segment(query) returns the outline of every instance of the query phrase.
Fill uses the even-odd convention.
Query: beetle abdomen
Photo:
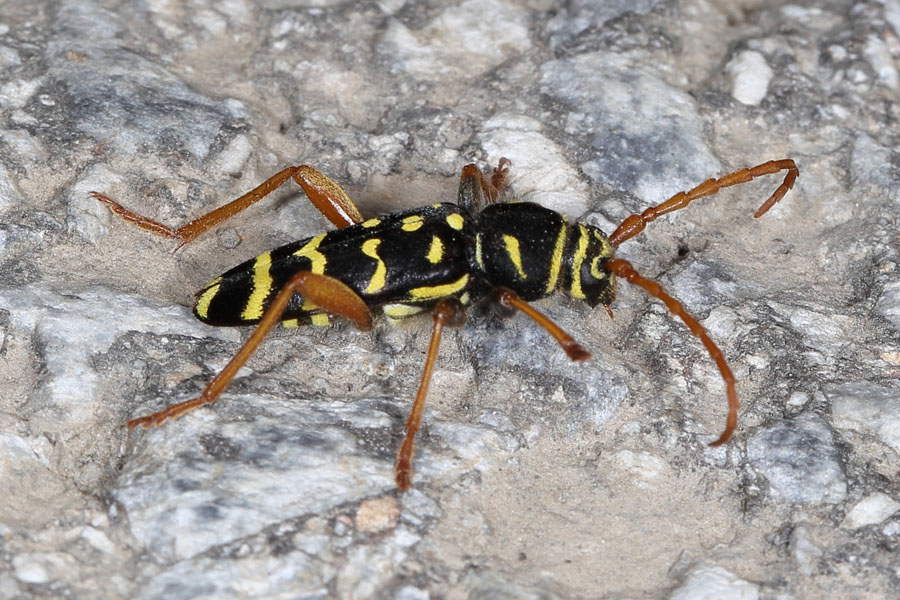
[[[457,205],[444,203],[388,215],[291,243],[262,254],[226,272],[199,292],[194,312],[198,319],[216,326],[245,325],[258,322],[271,301],[292,275],[300,271],[308,271],[333,277],[348,285],[369,305],[374,307],[398,305],[427,308],[442,298],[463,296],[470,282],[470,270],[466,245],[471,236],[472,218]],[[291,300],[282,318],[288,324],[325,324],[328,316],[296,294]],[[403,316],[415,310],[396,308],[388,316]]]

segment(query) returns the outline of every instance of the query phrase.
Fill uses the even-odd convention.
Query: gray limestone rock
[[[702,598],[896,597],[900,452],[900,290],[899,0],[727,3],[704,0],[623,2],[474,0],[409,2],[42,0],[0,3],[0,481],[0,598]],[[183,248],[124,222],[88,194],[100,190],[159,223],[178,226],[248,191],[287,165],[312,164],[343,185],[367,217],[455,198],[460,169],[473,161],[488,169],[504,156],[512,161],[510,198],[533,201],[611,233],[626,216],[730,171],[788,157],[797,161],[801,177],[783,200],[759,220],[752,213],[779,184],[783,173],[763,176],[659,218],[618,252],[676,297],[708,329],[735,374],[742,405],[737,433],[726,446],[708,447],[725,424],[723,379],[701,343],[657,301],[621,282],[609,316],[561,294],[534,304],[593,352],[593,361],[573,365],[544,331],[522,316],[501,322],[481,307],[470,310],[466,327],[446,331],[417,442],[413,490],[397,495],[392,467],[428,346],[428,317],[359,333],[345,323],[273,332],[218,402],[151,431],[123,429],[124,422],[196,396],[233,355],[247,331],[206,327],[191,316],[192,295],[217,275],[265,250],[330,228],[293,183]]]

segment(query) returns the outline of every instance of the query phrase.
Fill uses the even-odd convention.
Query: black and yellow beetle
[[[701,340],[716,363],[726,384],[729,408],[726,429],[712,445],[725,443],[736,429],[738,403],[734,377],[724,357],[702,326],[656,283],[640,276],[627,261],[615,257],[615,249],[661,215],[683,208],[693,200],[763,175],[787,171],[784,181],[753,216],[760,217],[791,188],[799,173],[793,159],[773,161],[709,180],[637,215],[629,215],[609,238],[594,226],[571,222],[557,212],[529,202],[498,202],[507,179],[510,162],[502,158],[488,180],[474,164],[463,168],[456,203],[439,203],[366,221],[343,190],[326,176],[310,166],[288,167],[238,199],[175,230],[134,213],[102,193],[92,192],[92,196],[109,205],[113,212],[147,230],[179,240],[181,246],[254,203],[291,178],[302,187],[309,199],[338,229],[267,251],[214,279],[198,293],[194,313],[200,321],[219,326],[257,325],[254,331],[224,369],[208,384],[199,397],[128,422],[125,426],[150,428],[216,400],[274,325],[328,324],[330,314],[348,318],[361,330],[371,329],[373,308],[394,319],[430,311],[433,316],[433,330],[422,378],[406,427],[406,435],[397,456],[394,479],[402,492],[410,487],[415,434],[420,426],[427,392],[444,326],[461,326],[467,306],[487,300],[502,318],[520,310],[551,334],[574,362],[589,359],[592,355],[528,302],[562,291],[592,307],[601,304],[610,312],[617,276],[639,286],[662,301]]]

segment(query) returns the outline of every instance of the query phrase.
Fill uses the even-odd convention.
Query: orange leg
[[[642,232],[648,223],[667,213],[685,208],[692,200],[713,195],[724,188],[748,182],[755,178],[785,170],[787,173],[782,183],[754,214],[754,218],[759,218],[784,196],[792,187],[799,174],[798,168],[792,159],[775,160],[750,168],[744,168],[717,179],[709,179],[687,192],[680,192],[659,205],[647,209],[639,215],[635,214],[629,215],[609,237],[609,242],[616,246]]]
[[[300,185],[313,205],[336,226],[340,228],[361,222],[364,220],[357,208],[339,185],[316,169],[306,165],[295,167],[287,167],[265,181],[254,189],[231,202],[199,217],[176,229],[170,227],[132,212],[108,196],[98,192],[90,192],[92,197],[107,204],[113,212],[125,220],[153,233],[178,240],[177,250],[197,237],[215,226],[249,207],[272,192],[290,178]]]
[[[615,258],[606,261],[605,267],[610,273],[644,289],[647,293],[661,300],[671,312],[682,320],[694,336],[699,338],[718,367],[727,389],[728,409],[728,415],[725,429],[718,439],[709,445],[716,446],[723,444],[732,436],[737,424],[737,412],[740,406],[735,386],[736,380],[722,352],[709,336],[705,329],[693,316],[688,313],[680,302],[666,293],[660,284],[643,277],[636,272],[630,263],[622,259]]]
[[[130,429],[140,426],[145,429],[160,425],[167,420],[179,417],[201,406],[215,402],[260,344],[268,333],[279,321],[291,297],[296,291],[327,312],[348,318],[361,330],[369,330],[372,326],[372,315],[362,299],[350,288],[335,278],[304,271],[294,275],[279,292],[263,315],[256,328],[221,372],[212,379],[198,398],[170,406],[156,413],[129,421],[125,426]]]
[[[548,317],[521,299],[511,290],[507,288],[498,288],[494,293],[493,300],[506,312],[517,310],[525,314],[548,332],[558,343],[572,361],[579,362],[591,359],[592,355]],[[506,315],[498,313],[501,317]]]
[[[489,181],[475,164],[466,165],[461,172],[457,198],[457,204],[474,213],[478,212],[487,204],[497,202],[503,190],[507,184],[507,178],[511,162],[505,158],[500,158],[497,167],[493,169]]]
[[[433,309],[433,329],[423,372],[413,406],[406,422],[406,434],[397,455],[395,469],[395,480],[400,493],[408,490],[411,484],[412,468],[411,464],[414,451],[415,436],[420,427],[424,410],[425,401],[430,384],[444,326],[457,327],[463,324],[465,317],[464,308],[455,300],[443,300]]]

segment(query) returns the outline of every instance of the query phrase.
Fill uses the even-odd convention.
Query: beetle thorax
[[[593,306],[601,302],[607,304],[612,301],[612,278],[603,267],[603,262],[614,255],[614,250],[603,233],[595,227],[569,223],[558,213],[532,203],[491,204],[478,214],[474,262],[492,287],[509,287],[523,299],[529,301],[539,299],[560,290]]]

